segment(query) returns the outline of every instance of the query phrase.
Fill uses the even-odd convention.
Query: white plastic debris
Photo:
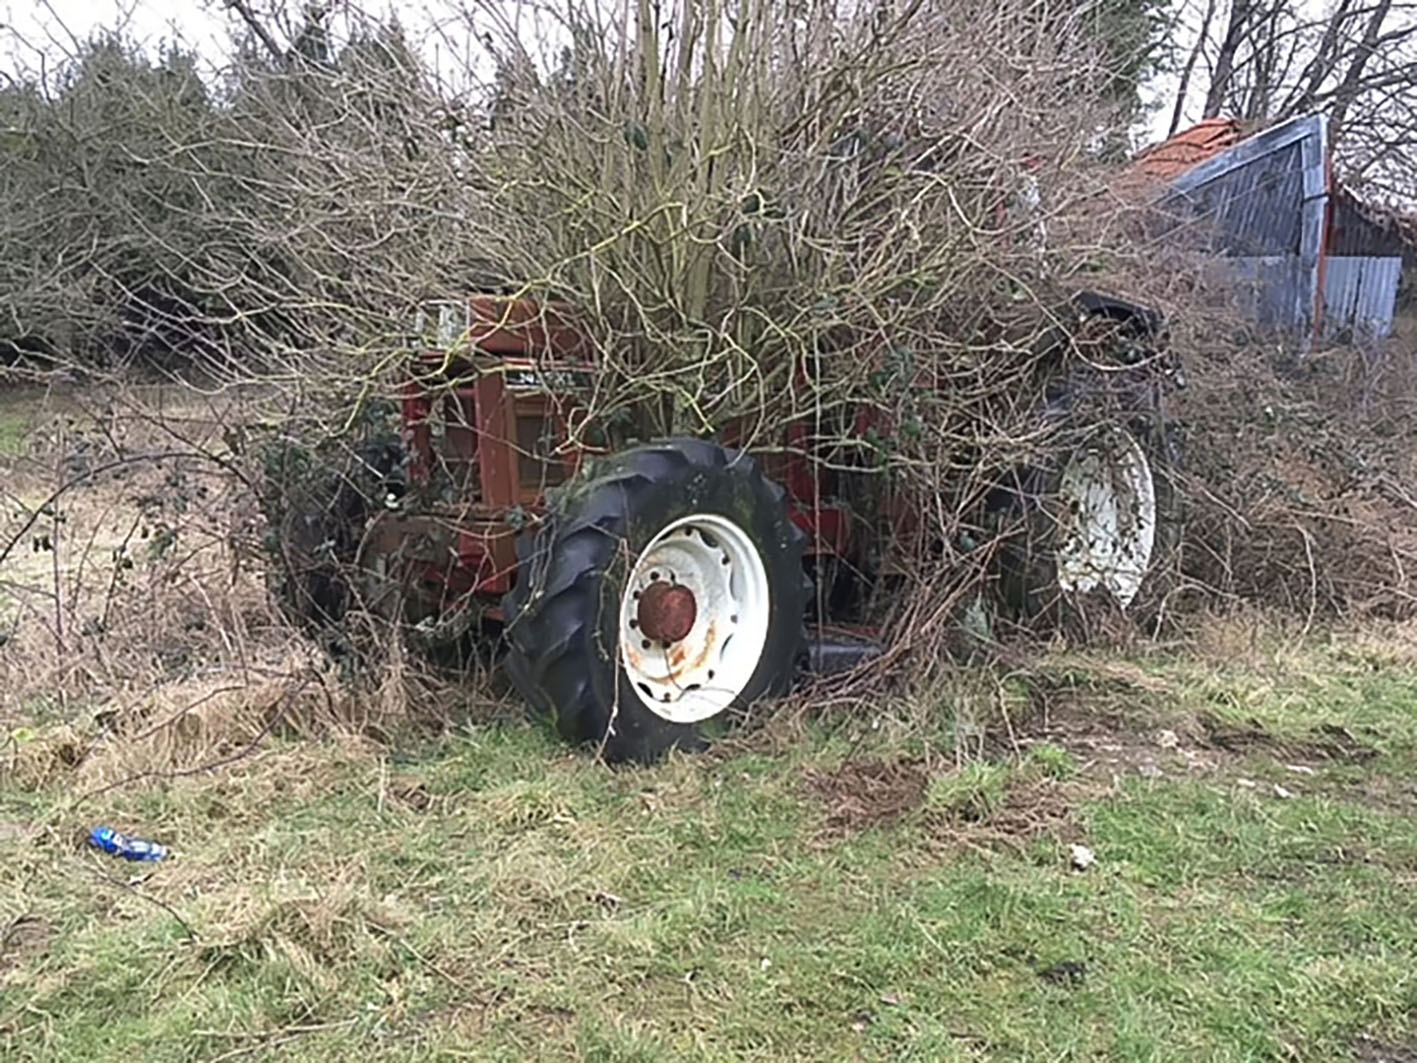
[[[1290,799],[1295,798],[1296,794],[1276,782],[1273,787],[1275,795],[1284,799]]]
[[[1162,772],[1161,768],[1153,761],[1148,760],[1138,765],[1137,770],[1143,777],[1154,778],[1161,776]]]
[[[1179,736],[1173,731],[1168,729],[1160,731],[1157,737],[1157,743],[1161,748],[1166,749],[1176,748],[1179,744]]]
[[[1096,861],[1095,853],[1089,848],[1080,844],[1071,844],[1070,849],[1071,866],[1078,871],[1085,871]]]

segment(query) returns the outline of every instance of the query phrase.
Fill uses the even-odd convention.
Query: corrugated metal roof
[[[1209,242],[1215,250],[1236,256],[1298,255],[1301,249],[1302,231],[1301,219],[1305,193],[1305,168],[1301,143],[1290,143],[1271,152],[1230,159],[1232,165],[1205,181],[1180,189],[1173,181],[1170,208],[1184,204],[1185,211],[1210,229]]]

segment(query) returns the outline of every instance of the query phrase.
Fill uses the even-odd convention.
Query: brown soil
[[[0,929],[0,973],[19,967],[34,957],[43,954],[54,936],[53,928],[44,920],[33,916],[23,915],[13,920],[6,926]]]
[[[1087,787],[1083,782],[1064,783],[1050,778],[1026,783],[1015,783],[1008,788],[1000,805],[975,824],[950,823],[942,825],[946,834],[967,836],[986,834],[1002,839],[1030,839],[1038,837],[1050,837],[1060,841],[1078,839],[1083,832],[1074,812],[1075,801]]]
[[[805,775],[806,789],[825,804],[827,810],[826,829],[831,834],[844,834],[893,823],[918,806],[923,799],[928,779],[925,763],[918,759],[892,761],[848,761],[831,770],[808,769]]]
[[[1409,1040],[1399,1043],[1382,1041],[1365,1034],[1359,1036],[1355,1041],[1353,1058],[1356,1063],[1417,1063],[1417,1040]]]
[[[1267,732],[1256,720],[1239,726],[1207,715],[1199,718],[1207,746],[1212,748],[1241,755],[1260,750],[1291,759],[1340,761],[1359,763],[1376,758],[1378,752],[1359,735],[1346,728],[1330,724],[1322,724],[1312,730],[1310,737],[1302,738],[1279,737]]]
[[[926,762],[915,758],[893,761],[870,760],[848,761],[833,770],[809,769],[805,775],[806,790],[826,807],[823,837],[831,839],[871,828],[893,825],[921,806],[932,773]],[[1041,836],[1075,839],[1082,832],[1074,814],[1074,802],[1079,793],[1092,787],[1084,780],[1066,782],[1050,779],[1012,780],[997,803],[973,805],[928,817],[929,832],[944,842],[980,845],[1002,844],[1017,848],[1019,841]],[[954,770],[942,764],[941,771]]]
[[[1139,716],[1108,710],[1106,698],[1093,703],[1084,697],[1054,698],[1046,713],[1039,713],[1023,723],[1016,739],[1021,748],[1039,744],[1056,745],[1069,751],[1077,759],[1080,776],[1105,782],[1128,776],[1179,776],[1211,773],[1218,768],[1222,757],[1208,747],[1199,728],[1188,728],[1177,722],[1161,722],[1164,717]]]

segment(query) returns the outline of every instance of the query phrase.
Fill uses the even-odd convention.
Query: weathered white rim
[[[757,547],[743,530],[728,518],[713,514],[694,514],[671,523],[644,548],[634,565],[619,607],[620,661],[631,688],[643,704],[663,719],[676,724],[696,723],[714,717],[732,705],[758,668],[768,634],[771,600],[766,568]],[[641,597],[660,580],[691,591],[695,605],[692,625],[684,637],[671,642],[647,638],[641,624]]]
[[[1058,584],[1064,592],[1088,593],[1102,586],[1124,610],[1134,601],[1150,568],[1155,547],[1157,518],[1156,492],[1152,472],[1142,447],[1131,434],[1119,428],[1110,428],[1096,435],[1073,454],[1063,471],[1059,492],[1062,505],[1061,545],[1057,557]]]

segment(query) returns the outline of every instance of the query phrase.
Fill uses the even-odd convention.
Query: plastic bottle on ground
[[[170,853],[167,847],[157,843],[124,835],[107,826],[94,827],[89,836],[89,844],[107,853],[132,861],[155,862],[165,859]]]

